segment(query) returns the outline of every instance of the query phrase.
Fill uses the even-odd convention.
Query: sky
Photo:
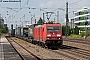
[[[35,18],[37,22],[41,16],[42,19],[43,17],[43,13],[49,12],[54,12],[51,16],[51,18],[50,15],[50,13],[49,13],[48,18],[49,16],[50,18],[50,22],[51,21],[54,21],[54,19],[57,23],[57,11],[59,11],[59,21],[60,23],[65,22],[66,7],[66,2],[68,2],[68,13],[69,17],[68,15],[69,18],[73,18],[74,16],[73,12],[78,10],[81,9],[81,8],[87,6],[85,7],[90,7],[90,2],[89,4],[90,0],[21,0],[21,2],[0,2],[0,13],[2,18],[4,19],[5,23],[7,23],[9,28],[10,28],[10,25],[13,24],[15,29],[17,23],[17,26],[21,26],[27,24],[27,23],[31,23],[31,17],[33,17],[32,20],[33,20],[32,23],[36,22],[35,21]],[[49,21],[47,19],[46,13],[44,17],[45,17],[45,22]],[[17,0],[1,0],[4,1],[19,1]]]

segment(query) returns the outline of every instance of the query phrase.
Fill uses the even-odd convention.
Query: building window
[[[80,26],[83,26],[84,24],[84,22],[80,22]]]
[[[88,25],[90,25],[90,21],[88,21]]]
[[[90,9],[89,8],[88,13],[90,13]]]
[[[79,12],[78,12],[74,14],[76,15],[74,16],[78,16],[79,14]]]
[[[79,15],[84,15],[84,13],[85,12],[81,11],[80,10]]]
[[[75,21],[79,21],[79,18],[75,18]]]
[[[88,14],[88,12],[89,11],[85,10],[85,14]]]
[[[79,17],[79,20],[85,20],[85,17]]]
[[[89,19],[90,19],[90,15],[86,17],[88,18]]]

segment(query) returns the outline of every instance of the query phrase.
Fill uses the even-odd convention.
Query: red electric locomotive
[[[61,46],[63,42],[62,39],[62,28],[60,24],[42,24],[44,25],[39,25],[34,27],[34,40],[37,40],[40,45],[46,46],[50,48],[53,47],[60,47]]]

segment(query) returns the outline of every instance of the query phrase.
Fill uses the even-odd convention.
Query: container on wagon
[[[21,28],[19,27],[17,28],[16,29],[16,36],[21,36]]]
[[[21,36],[28,37],[28,27],[21,27]]]
[[[33,39],[34,33],[34,27],[39,24],[32,24],[28,26],[28,37],[32,39]]]

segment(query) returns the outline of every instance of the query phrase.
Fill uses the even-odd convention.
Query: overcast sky
[[[57,11],[59,11],[59,22],[64,22],[65,21],[66,7],[66,2],[68,2],[69,6],[69,18],[73,18],[74,16],[73,11],[76,11],[82,8],[83,7],[88,6],[86,7],[90,7],[90,2],[89,4],[90,0],[21,0],[21,4],[20,2],[0,2],[0,12],[1,16],[5,19],[5,23],[8,23],[9,27],[11,25],[9,24],[14,24],[15,27],[16,22],[20,27],[21,23],[22,25],[21,20],[22,22],[23,20],[23,25],[27,23],[27,22],[24,21],[28,21],[28,23],[31,23],[30,19],[31,19],[31,15],[35,16],[35,20],[36,18],[37,22],[40,17],[42,18],[43,17],[43,13],[45,13],[45,11],[48,12],[54,12],[50,18],[50,20],[54,20],[54,17],[57,21],[56,14],[57,16]],[[47,18],[45,14],[45,20],[46,22],[47,20],[46,17]],[[1,0],[4,1],[10,1],[8,0]],[[34,23],[34,19],[33,17],[33,22],[32,23]],[[20,9],[21,6],[22,9]],[[30,10],[29,8],[30,6]],[[36,9],[33,9],[34,8]],[[48,9],[45,9],[46,8]],[[59,8],[61,9],[58,9]],[[8,14],[10,15],[7,15]]]

